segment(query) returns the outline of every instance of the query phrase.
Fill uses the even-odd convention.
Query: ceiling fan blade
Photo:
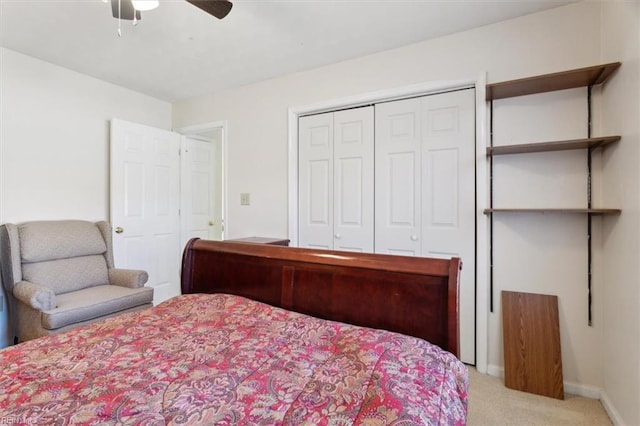
[[[133,5],[132,0],[111,0],[112,14],[114,18],[118,19],[133,20],[134,18],[134,13],[137,20],[141,20],[141,15],[140,11],[135,10]],[[119,2],[120,4],[120,12],[119,9]]]
[[[190,3],[213,16],[219,19],[224,18],[229,13],[233,6],[231,1],[223,0],[185,0]]]

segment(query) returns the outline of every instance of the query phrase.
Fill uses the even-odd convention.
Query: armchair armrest
[[[44,311],[56,308],[55,294],[52,289],[27,281],[20,281],[14,285],[13,293],[16,298],[17,299],[36,310]]]
[[[139,270],[123,269],[114,269],[108,269],[109,281],[111,285],[116,285],[124,287],[133,288],[140,288],[144,286],[148,279],[148,275],[146,271]]]

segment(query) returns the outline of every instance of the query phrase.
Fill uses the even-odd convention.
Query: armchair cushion
[[[27,281],[20,281],[14,285],[13,295],[19,300],[34,309],[39,310],[44,310],[53,309],[55,306],[56,300],[54,292],[49,288]]]
[[[48,287],[57,295],[66,293],[98,285],[108,284],[109,280],[106,262],[103,255],[86,256],[46,261],[35,263],[23,263],[22,275],[24,280]]]
[[[145,304],[151,305],[153,297],[153,288],[145,287],[134,289],[119,286],[107,285],[101,285],[80,290],[72,293],[57,295],[57,307],[42,312],[42,325],[44,329],[54,330],[69,325],[89,320]]]
[[[144,286],[148,279],[148,275],[146,271],[139,270],[123,269],[108,269],[109,280],[110,284],[124,287],[133,288],[140,288]]]
[[[91,222],[75,220],[67,220],[65,221],[45,221],[29,222],[18,225],[22,263],[29,263],[91,255],[104,254],[107,250],[105,242],[99,229]]]

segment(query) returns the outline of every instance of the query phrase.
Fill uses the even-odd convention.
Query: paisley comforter
[[[64,333],[23,343],[0,351],[0,422],[15,424],[78,424],[101,425],[130,424],[155,425],[173,424],[314,425],[377,425],[464,424],[466,419],[468,380],[466,367],[452,355],[423,340],[394,333],[317,319],[235,296],[194,294],[176,297],[148,310],[122,315]]]

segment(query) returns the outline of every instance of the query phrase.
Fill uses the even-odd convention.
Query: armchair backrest
[[[110,236],[110,228],[106,222],[95,223],[76,220],[65,220],[63,221],[44,221],[28,222],[16,225],[12,224],[5,224],[10,243],[13,278],[11,285],[23,280],[50,288],[56,295],[85,288],[109,283],[108,268],[113,265]]]

